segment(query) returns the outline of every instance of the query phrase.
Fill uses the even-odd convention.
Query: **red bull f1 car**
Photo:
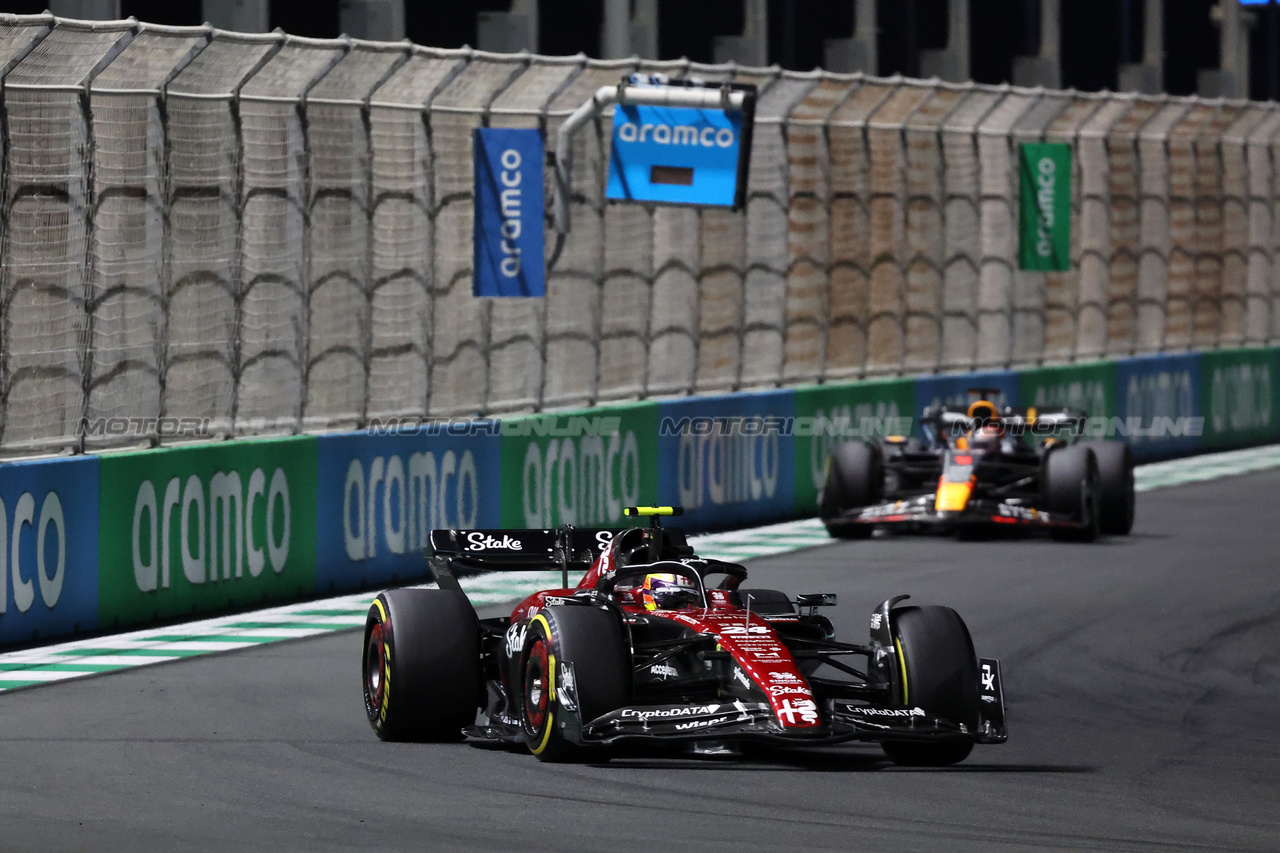
[[[1119,441],[1081,441],[1088,416],[1081,410],[1002,407],[990,401],[991,388],[970,391],[975,400],[966,408],[930,407],[921,417],[921,437],[891,436],[877,442],[851,441],[836,446],[829,457],[825,482],[820,495],[820,515],[831,535],[842,538],[867,538],[877,527],[922,531],[957,531],[963,536],[989,535],[1004,530],[1046,530],[1059,540],[1092,541],[1100,534],[1129,534],[1134,520],[1134,471],[1129,446]]]
[[[543,761],[608,759],[612,748],[627,743],[664,741],[682,744],[692,753],[733,756],[743,741],[812,746],[855,740],[878,742],[895,763],[946,766],[966,758],[974,744],[1006,741],[999,661],[977,657],[967,628],[955,611],[943,606],[904,606],[905,595],[886,600],[870,616],[870,636],[864,644],[837,641],[832,623],[819,609],[837,604],[834,594],[792,595],[746,586],[747,572],[741,565],[697,557],[680,529],[658,527],[657,516],[679,514],[679,508],[628,508],[628,515],[650,516],[651,526],[624,529],[490,530],[434,530],[426,554],[439,589],[402,589],[381,593],[373,603],[364,630],[363,691],[368,720],[383,740],[469,740],[478,744],[525,747]],[[455,577],[462,570],[541,571],[560,569],[563,587],[530,595],[507,616],[479,619]],[[585,572],[575,587],[566,582],[569,571]]]

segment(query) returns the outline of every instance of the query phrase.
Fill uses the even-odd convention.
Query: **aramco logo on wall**
[[[62,501],[56,491],[48,491],[40,501],[31,492],[23,492],[13,505],[11,517],[4,500],[0,497],[0,615],[6,614],[10,594],[8,581],[12,580],[12,599],[17,612],[27,613],[37,600],[36,589],[45,607],[51,609],[57,605],[62,592],[67,558],[67,526]],[[34,551],[34,572],[24,566],[21,557],[29,551]],[[24,538],[33,546],[24,548]]]
[[[448,449],[439,453],[428,451],[375,456],[367,464],[353,457],[348,464],[342,494],[342,529],[346,555],[351,562],[375,559],[380,553],[394,555],[415,554],[419,559],[432,529],[450,527],[465,528],[477,525],[480,477],[473,452]]]
[[[584,526],[615,524],[623,520],[623,507],[639,504],[642,496],[640,445],[635,431],[628,429],[613,434],[554,439],[547,442],[529,441],[523,456],[521,482],[523,521],[528,528],[545,528],[565,524]]]
[[[1053,143],[1024,143],[1021,149],[1020,269],[1032,271],[1063,271],[1070,268],[1071,149],[1069,145]]]
[[[171,566],[180,565],[182,577],[192,585],[259,577],[268,566],[277,575],[285,569],[289,554],[293,518],[288,478],[284,469],[277,466],[269,476],[263,468],[253,468],[246,481],[237,470],[215,472],[206,484],[201,476],[171,477],[159,490],[150,478],[140,481],[134,500],[131,546],[133,573],[138,592],[153,592],[171,587]]]

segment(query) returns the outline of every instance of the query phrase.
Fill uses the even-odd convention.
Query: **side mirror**
[[[818,593],[816,594],[808,594],[798,595],[795,602],[798,607],[812,607],[837,606],[837,595],[828,593]]]

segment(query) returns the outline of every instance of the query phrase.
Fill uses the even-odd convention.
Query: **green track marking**
[[[285,640],[321,635],[362,626],[374,593],[363,593],[278,607],[162,628],[107,636],[0,654],[0,692],[139,667],[162,662],[261,646]],[[694,536],[690,542],[701,556],[737,562],[825,545],[832,542],[818,519],[803,519],[749,529]],[[1135,472],[1136,489],[1141,492],[1280,467],[1280,444],[1259,448],[1213,454],[1139,466]],[[460,579],[465,590],[477,608],[514,602],[535,591],[560,587],[559,572],[517,574],[494,573]]]
[[[106,671],[111,671],[121,668],[117,665],[96,663],[75,663],[33,664],[0,663],[0,672],[19,672],[34,669],[57,672],[77,672],[87,674]]]

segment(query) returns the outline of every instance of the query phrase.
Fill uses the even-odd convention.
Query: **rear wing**
[[[561,571],[563,586],[568,587],[568,574],[571,569],[587,570],[600,553],[609,548],[614,536],[626,528],[576,528],[567,526],[559,529],[475,529],[467,530],[439,529],[431,531],[424,551],[429,569],[441,587],[459,589],[454,572],[455,567],[483,571]]]
[[[1075,437],[1082,435],[1087,421],[1087,413],[1083,410],[1070,407],[1041,408],[1033,407],[1013,407],[1005,406],[995,414],[1009,433],[1018,436],[1024,435],[1049,436],[1068,429]],[[938,405],[925,411],[923,420],[936,425],[940,433],[947,434],[965,433],[976,428],[991,419],[983,413],[973,413],[973,405],[967,409],[959,409]]]

